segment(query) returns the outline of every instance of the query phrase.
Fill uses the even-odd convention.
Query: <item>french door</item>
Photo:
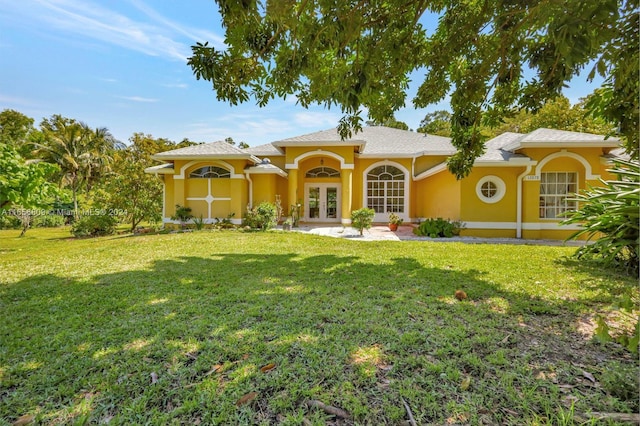
[[[305,186],[305,220],[313,222],[339,222],[341,218],[340,209],[340,195],[341,189],[339,184],[327,183],[307,183]]]

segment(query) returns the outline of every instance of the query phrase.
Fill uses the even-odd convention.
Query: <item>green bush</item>
[[[90,237],[109,235],[114,234],[118,222],[115,216],[106,215],[91,215],[83,216],[72,224],[71,232],[74,236],[79,237],[92,236]]]
[[[176,209],[175,214],[171,218],[172,220],[176,220],[180,222],[183,227],[185,226],[186,222],[194,218],[191,207],[183,206],[176,204]]]
[[[371,227],[375,213],[374,209],[366,208],[362,208],[357,210],[352,211],[351,218],[352,223],[352,227],[358,230],[361,236],[363,234],[363,230],[371,228]]]
[[[16,216],[2,213],[2,210],[0,210],[0,229],[18,229],[22,227],[22,223],[20,219]]]
[[[599,259],[603,261],[605,265],[623,269],[637,277],[639,270],[640,214],[640,163],[616,160],[614,168],[609,171],[617,176],[617,181],[602,181],[603,187],[593,187],[578,194],[574,200],[578,201],[580,208],[567,214],[568,219],[561,223],[566,224],[579,223],[584,227],[568,238],[575,239],[583,235],[587,235],[589,239],[595,239],[594,243],[583,246],[576,253],[577,258]]]
[[[48,214],[46,215],[38,215],[33,218],[32,227],[41,227],[45,228],[58,227],[65,225],[65,218],[63,215],[53,214]]]
[[[440,218],[432,219],[430,218],[419,224],[419,226],[413,230],[415,234],[421,236],[425,236],[433,238],[444,237],[449,238],[459,235],[462,228],[462,225],[460,221],[451,221]]]
[[[277,210],[275,205],[268,202],[263,202],[253,208],[248,208],[244,220],[243,225],[248,226],[253,229],[268,230],[276,225],[277,215]]]

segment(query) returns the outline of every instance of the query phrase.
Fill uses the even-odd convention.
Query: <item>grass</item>
[[[21,239],[15,231],[0,231],[0,424],[10,424],[25,415],[42,424],[327,424],[401,424],[409,418],[401,400],[405,400],[418,424],[583,424],[587,412],[637,412],[637,360],[614,344],[600,345],[580,331],[592,312],[608,310],[614,293],[636,282],[621,275],[584,266],[566,258],[576,249],[562,247],[448,244],[424,242],[362,242],[291,233],[200,232],[185,234],[126,236],[79,240],[68,238],[68,230],[34,229]],[[343,420],[305,404],[310,399],[346,410],[351,417]],[[470,299],[459,302],[453,296],[457,288],[466,291]],[[252,391],[258,395],[238,407],[237,402]],[[586,424],[615,424],[612,420]]]

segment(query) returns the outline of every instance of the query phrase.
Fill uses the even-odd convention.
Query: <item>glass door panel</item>
[[[337,206],[338,202],[337,197],[337,187],[327,187],[326,190],[325,213],[325,218],[336,219],[337,217]]]
[[[309,219],[320,219],[320,205],[321,201],[320,194],[320,187],[308,187],[308,193]]]

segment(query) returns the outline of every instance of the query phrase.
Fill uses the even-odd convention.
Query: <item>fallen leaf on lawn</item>
[[[579,398],[573,395],[568,395],[563,398],[563,405],[564,405],[569,408],[575,404],[578,400]]]
[[[389,388],[391,381],[388,379],[382,379],[377,383],[377,387],[380,389],[385,389]]]
[[[213,374],[213,373],[218,372],[222,369],[223,365],[221,364],[217,364],[213,366],[211,370],[205,373],[205,376]]]
[[[264,373],[267,373],[274,369],[277,366],[273,363],[268,363],[270,364],[264,365],[264,366],[260,368],[260,371]]]
[[[150,372],[151,380],[152,384],[153,384],[157,383],[158,379],[158,376],[156,372],[152,372],[151,374]]]
[[[513,416],[519,416],[519,413],[515,411],[511,410],[507,408],[502,408],[502,410],[508,414],[512,415]]]
[[[596,383],[596,381],[593,375],[590,373],[586,371],[582,371],[583,376],[591,381],[591,382]]]
[[[466,376],[462,381],[460,387],[460,388],[462,391],[466,391],[469,387],[471,383],[471,378],[470,376]]]
[[[249,402],[256,398],[258,394],[257,392],[249,392],[243,396],[236,402],[236,406],[240,406]]]
[[[378,367],[377,368],[382,371],[390,371],[393,367],[393,365],[380,364],[376,366]]]
[[[247,360],[249,358],[249,354],[244,354],[242,357],[243,360]]]
[[[14,426],[21,426],[29,424],[33,422],[36,416],[32,415],[24,415],[20,417],[19,418],[11,424]]]
[[[507,343],[509,339],[512,334],[510,333],[508,333],[501,341],[500,343],[503,344]]]

